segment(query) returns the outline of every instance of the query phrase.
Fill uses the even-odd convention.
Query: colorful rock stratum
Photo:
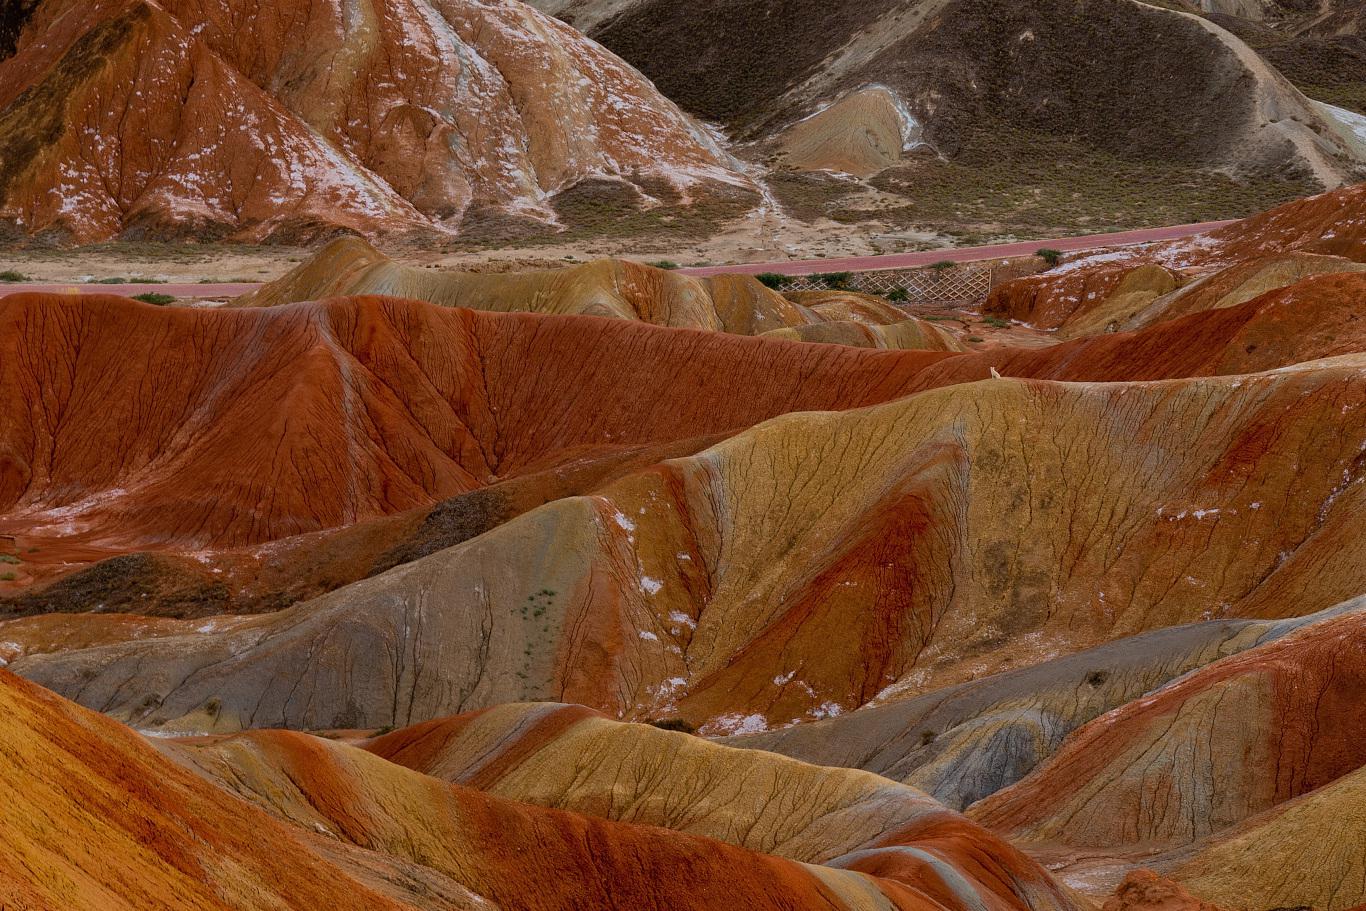
[[[1366,159],[1365,75],[1323,76],[1360,51],[1360,4],[1287,0],[1029,0],[771,0],[415,0],[0,0],[0,241],[25,245],[147,240],[309,242],[312,254],[246,295],[212,305],[22,291],[0,297],[0,911],[762,909],[781,911],[1362,911],[1366,908],[1366,185],[1352,186]],[[571,211],[638,227],[755,210],[775,219],[783,200],[833,182],[896,222],[907,186],[953,170],[984,197],[982,155],[999,153],[1003,174],[1048,136],[1073,148],[1053,169],[1087,183],[1097,167],[1211,180],[1331,189],[1188,239],[1013,263],[983,303],[953,308],[860,293],[833,272],[824,291],[783,292],[781,279],[647,266],[594,249],[594,259],[531,272],[439,269],[419,242],[455,243],[468,230],[571,230]]]
[[[681,112],[634,69],[573,30],[514,0],[381,0],[265,3],[255,0],[47,0],[5,4],[5,15],[22,27],[10,48],[0,46],[0,223],[8,232],[64,240],[212,238],[299,241],[341,232],[452,233],[462,222],[483,219],[555,220],[555,197],[585,182],[619,183],[642,201],[755,194],[705,127]]]

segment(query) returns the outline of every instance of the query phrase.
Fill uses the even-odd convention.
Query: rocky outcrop
[[[13,55],[0,60],[0,220],[11,231],[83,243],[117,237],[305,241],[334,233],[454,232],[467,215],[505,214],[553,222],[553,196],[587,179],[631,180],[682,199],[705,196],[710,185],[748,186],[710,135],[657,92],[642,75],[581,35],[515,0],[377,0],[263,5],[256,0],[45,0],[26,23]]]
[[[1128,874],[1112,896],[1103,904],[1102,911],[1225,911],[1213,905],[1196,898],[1178,884],[1162,878],[1151,870],[1139,870]]]

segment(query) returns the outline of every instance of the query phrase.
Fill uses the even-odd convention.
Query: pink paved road
[[[687,275],[706,276],[724,273],[755,274],[768,272],[795,275],[831,272],[888,270],[924,266],[943,261],[970,262],[989,260],[1032,254],[1043,247],[1069,252],[1185,238],[1228,225],[1232,221],[1219,221],[1076,237],[889,255],[746,264],[682,269]]]
[[[72,294],[111,294],[129,297],[149,293],[165,294],[179,299],[198,298],[219,299],[235,297],[255,289],[257,284],[157,284],[153,283],[133,284],[88,284],[58,283],[26,284],[0,284],[0,297],[23,292],[67,293]]]
[[[825,272],[860,271],[911,268],[942,261],[973,262],[1032,254],[1043,247],[1069,252],[1185,238],[1231,224],[1227,221],[1222,221],[1055,239],[890,255],[742,264],[682,269],[683,273],[700,276],[728,273],[739,274],[780,273],[790,275],[803,275]],[[257,284],[0,284],[0,297],[22,292],[52,292],[56,293],[138,295],[148,293],[166,294],[180,299],[195,298],[221,299],[235,297],[257,288]]]

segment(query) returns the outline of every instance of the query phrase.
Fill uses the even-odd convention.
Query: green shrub
[[[172,296],[153,292],[136,295],[133,299],[146,303],[160,306],[173,303],[176,299]]]
[[[966,341],[973,343],[980,343],[986,341],[981,337],[973,335],[967,337]]]
[[[0,581],[13,581],[17,578],[15,573],[11,572],[6,572],[8,573],[0,574]]]
[[[888,301],[895,302],[904,302],[908,300],[909,296],[905,289],[897,288],[888,292],[885,296]]]
[[[1010,324],[1009,321],[996,316],[986,316],[983,321],[988,325],[994,328],[1001,329],[1009,328]]]
[[[1035,255],[1045,260],[1050,267],[1054,267],[1058,265],[1063,256],[1062,252],[1051,248],[1042,248],[1037,251]]]
[[[680,718],[668,718],[666,719],[659,719],[648,722],[651,726],[664,730],[681,732],[689,734],[696,734],[696,727],[688,722]]]
[[[832,273],[816,273],[811,276],[812,280],[823,284],[828,288],[835,290],[847,290],[853,274],[849,272],[834,272]]]
[[[111,278],[98,279],[92,282],[93,284],[116,285],[129,283],[127,279],[123,277],[109,277]]]
[[[29,280],[27,276],[19,272],[11,270],[0,272],[0,282],[9,283],[21,283]]]
[[[652,267],[664,270],[675,270],[680,268],[679,264],[670,260],[660,260],[649,263]]]
[[[942,260],[931,264],[927,267],[941,273],[942,272],[955,268],[958,264],[950,260]]]
[[[788,276],[779,273],[765,272],[755,276],[760,283],[773,290],[780,290],[789,280]]]
[[[0,563],[7,564],[18,564],[21,562],[19,558],[13,555],[5,554],[0,554]]]

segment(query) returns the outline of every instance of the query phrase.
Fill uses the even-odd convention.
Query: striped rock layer
[[[911,861],[870,876],[849,866],[814,865],[749,850],[711,838],[528,805],[420,774],[357,748],[301,734],[277,732],[193,748],[166,743],[163,754],[129,729],[0,671],[1,776],[6,809],[5,852],[0,858],[0,899],[22,908],[251,909],[360,906],[377,909],[713,908],[730,901],[754,908],[815,908],[944,911],[1078,908],[1036,864],[958,816],[959,839],[978,844],[959,864],[932,837]]]
[[[510,701],[552,698],[635,718],[675,714],[722,734],[846,713],[907,680],[924,691],[1161,627],[1216,617],[1282,617],[1330,606],[1362,590],[1359,520],[1366,424],[1360,356],[1347,356],[1256,374],[1136,384],[1075,384],[1005,379],[950,386],[852,412],[787,414],[691,455],[627,475],[590,495],[556,499],[466,542],[279,613],[200,631],[192,621],[171,635],[14,659],[12,667],[89,705],[143,724],[162,724],[215,707],[225,724],[306,728],[400,724]],[[384,661],[353,661],[359,653],[385,655]]]
[[[453,232],[467,215],[501,213],[551,221],[553,196],[586,179],[633,180],[671,203],[712,192],[753,193],[709,134],[664,97],[638,72],[580,34],[514,0],[367,0],[278,4],[247,0],[45,0],[34,8],[11,53],[0,64],[0,222],[13,232],[70,241],[185,238],[299,242],[338,233]]]

